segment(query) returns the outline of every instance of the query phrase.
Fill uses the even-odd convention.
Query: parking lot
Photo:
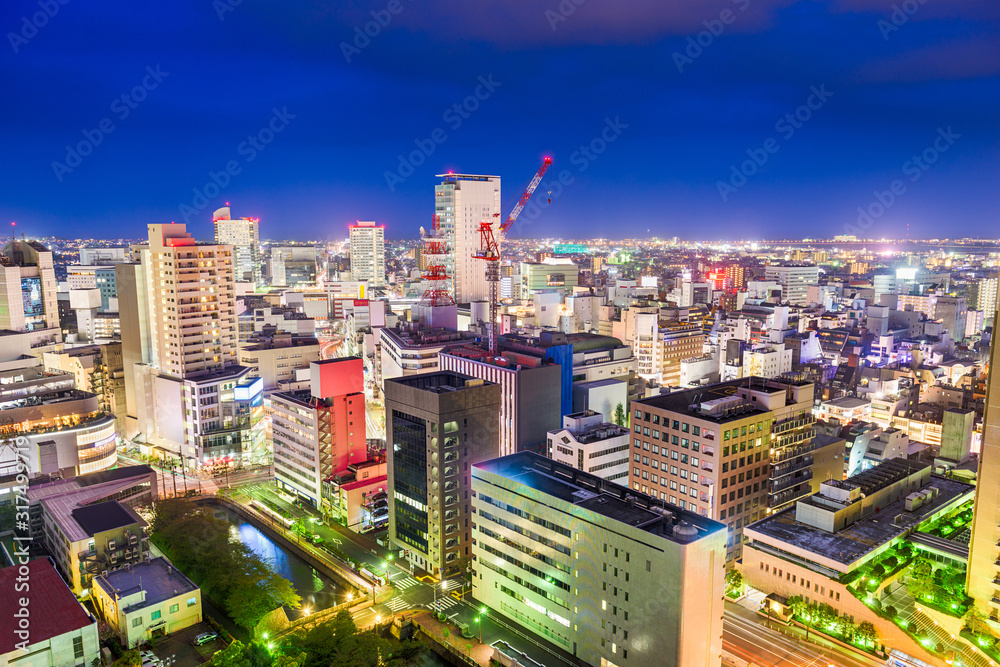
[[[213,631],[206,623],[202,622],[182,630],[170,636],[158,641],[152,651],[165,667],[169,665],[194,665],[203,663],[208,661],[216,651],[225,647],[224,641],[219,639],[197,647],[192,644],[195,637],[204,632]]]

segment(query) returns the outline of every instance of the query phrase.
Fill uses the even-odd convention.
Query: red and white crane
[[[485,274],[488,286],[489,300],[489,321],[487,325],[490,355],[495,358],[498,353],[498,345],[496,329],[497,325],[500,250],[499,243],[512,226],[539,184],[552,162],[551,158],[545,157],[542,164],[505,220],[494,230],[495,220],[481,222],[479,227],[480,241],[480,248],[473,254],[473,258],[485,260],[486,264]],[[500,218],[501,212],[494,214],[495,219]]]

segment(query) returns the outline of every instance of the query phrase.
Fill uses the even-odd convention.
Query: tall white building
[[[259,218],[231,218],[230,208],[227,206],[216,210],[213,214],[213,220],[215,232],[215,243],[233,246],[235,280],[249,282],[258,285],[262,284],[259,227]]]
[[[819,270],[817,266],[794,265],[781,266],[777,265],[765,266],[765,280],[777,282],[782,288],[782,300],[794,305],[808,305],[808,287],[819,283]]]
[[[488,296],[484,262],[473,258],[473,253],[480,248],[479,226],[481,222],[491,222],[495,232],[500,223],[499,216],[501,205],[501,179],[497,176],[462,174],[440,174],[441,183],[435,186],[435,215],[439,216],[440,228],[448,244],[447,272],[453,278],[453,295],[456,302],[463,303],[486,300]]]
[[[262,382],[250,377],[250,369],[237,365],[238,333],[232,247],[228,245],[199,245],[182,224],[150,224],[148,244],[136,247],[141,262],[139,267],[122,266],[120,285],[123,355],[125,369],[129,435],[160,455],[179,456],[201,465],[233,460],[259,461],[263,459]]]
[[[384,236],[384,225],[379,225],[371,221],[359,221],[354,225],[350,225],[350,251],[351,277],[353,281],[368,281],[371,286],[382,286],[386,282]]]

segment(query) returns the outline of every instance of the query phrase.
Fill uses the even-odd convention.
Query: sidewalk
[[[457,626],[451,623],[437,621],[428,610],[403,615],[406,620],[412,620],[419,629],[439,644],[454,649],[459,655],[467,656],[477,664],[488,667],[494,651],[491,646],[479,643],[477,637],[469,639],[463,638]]]

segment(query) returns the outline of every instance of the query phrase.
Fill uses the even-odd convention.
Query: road
[[[188,467],[183,475],[179,469],[175,471],[146,463],[121,452],[118,452],[118,466],[143,465],[150,465],[157,473],[160,497],[174,496],[175,490],[178,495],[183,495],[186,490],[199,490],[204,494],[213,495],[221,488],[266,482],[274,476],[271,466],[234,471],[215,477],[209,472],[195,472]]]
[[[759,616],[741,607],[727,602],[723,623],[723,649],[758,667],[825,667],[831,665],[837,667],[883,667],[885,663],[873,657],[869,658],[854,652],[849,653],[842,649],[826,649],[780,633],[765,626]]]

